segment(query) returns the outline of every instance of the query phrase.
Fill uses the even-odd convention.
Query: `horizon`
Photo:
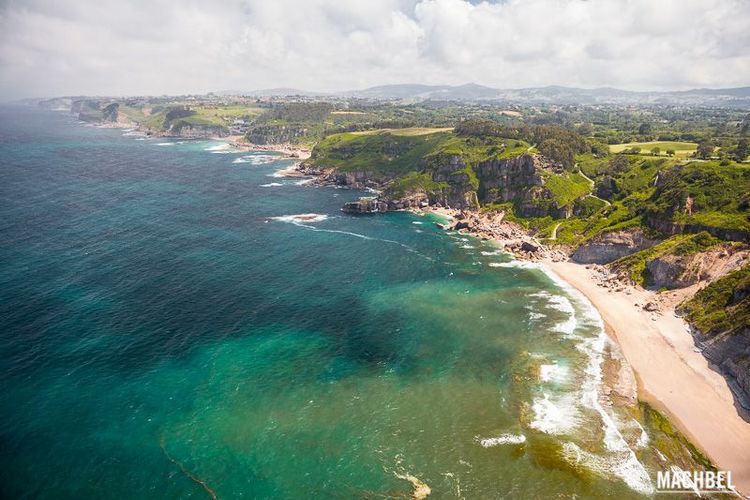
[[[325,0],[300,4],[291,0],[270,4],[252,1],[225,0],[220,7],[191,0],[176,8],[167,1],[122,4],[108,0],[93,5],[73,0],[61,3],[42,0],[21,3],[11,0],[0,6],[0,99],[7,101],[40,96],[101,95],[194,95],[231,89],[241,90],[287,88],[331,94],[409,82],[458,86],[468,79],[476,84],[498,89],[521,89],[554,86],[589,89],[612,88],[634,92],[654,92],[743,87],[750,83],[750,36],[745,29],[750,20],[750,4],[737,0],[646,1],[512,0],[498,2],[455,0],[389,0],[375,4],[363,1],[343,5]]]
[[[471,86],[503,92],[554,89],[561,89],[586,92],[607,90],[637,94],[686,93],[704,91],[733,91],[750,89],[750,84],[730,87],[694,87],[681,89],[667,90],[646,89],[642,90],[634,90],[610,86],[586,87],[577,87],[553,84],[533,87],[493,87],[472,82],[454,85],[442,84],[406,83],[397,83],[371,86],[363,88],[327,91],[312,89],[281,86],[250,89],[222,89],[199,92],[148,94],[79,94],[26,96],[12,100],[2,101],[7,103],[16,101],[53,99],[81,97],[102,98],[131,98],[146,97],[150,98],[217,95],[236,96],[261,96],[265,93],[286,91],[293,92],[300,92],[310,97],[338,97],[347,94],[354,94],[377,89],[416,86],[457,89]],[[286,94],[279,93],[278,97],[294,97],[301,94],[290,93]]]

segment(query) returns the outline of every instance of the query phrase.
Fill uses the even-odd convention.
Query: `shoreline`
[[[733,395],[723,375],[712,368],[709,362],[695,346],[688,323],[675,313],[676,305],[696,291],[697,285],[672,291],[665,297],[658,297],[656,292],[619,282],[612,283],[602,266],[578,264],[545,249],[539,255],[511,250],[516,259],[538,262],[546,273],[551,274],[584,295],[601,316],[606,334],[616,344],[635,375],[638,399],[650,405],[667,416],[670,422],[720,470],[732,470],[732,481],[739,492],[750,493],[750,425],[738,413]],[[517,242],[519,231],[526,231],[513,223],[500,221],[497,225],[508,225],[509,238],[499,238],[476,226],[461,231],[496,243],[507,250],[508,243]],[[430,207],[417,212],[437,214],[452,223],[464,218],[459,210]],[[659,304],[655,310],[645,310],[646,304]]]
[[[255,151],[276,152],[281,153],[290,158],[304,160],[310,158],[311,154],[311,149],[290,144],[257,144],[246,142],[243,136],[236,136],[218,137],[212,138],[216,140],[225,141],[233,147],[245,151]]]
[[[638,398],[665,414],[669,419],[719,470],[732,470],[732,481],[739,491],[747,493],[750,488],[750,425],[742,419],[735,408],[733,396],[723,376],[712,369],[704,356],[694,348],[693,340],[686,322],[673,314],[671,309],[662,313],[647,313],[641,306],[654,299],[655,293],[627,285],[624,291],[615,291],[598,285],[593,269],[573,262],[556,262],[544,260],[542,265],[585,296],[602,316],[607,334],[616,342],[636,375]]]
[[[536,262],[547,272],[584,295],[601,316],[606,334],[619,348],[635,376],[637,398],[663,413],[676,428],[720,470],[731,470],[733,483],[739,492],[750,493],[750,424],[743,420],[735,406],[734,397],[724,377],[710,366],[708,361],[695,346],[693,337],[685,320],[675,314],[675,308],[695,287],[672,291],[669,297],[659,297],[655,292],[611,280],[613,276],[602,272],[606,267],[580,264],[570,261],[567,254],[557,249],[549,249],[537,241],[529,231],[516,223],[470,211],[428,206],[409,209],[415,213],[432,213],[447,220],[444,229],[450,228],[481,239],[492,241],[519,260]]]

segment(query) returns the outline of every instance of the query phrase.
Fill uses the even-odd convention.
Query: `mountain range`
[[[426,100],[441,101],[482,101],[509,102],[523,104],[644,104],[693,105],[731,107],[750,107],[750,87],[715,89],[704,88],[678,91],[630,91],[607,87],[589,89],[560,86],[550,86],[534,88],[501,89],[471,83],[457,86],[444,85],[400,84],[377,86],[364,89],[339,92],[313,92],[290,88],[278,88],[248,91],[223,91],[218,93],[224,95],[246,95],[264,97],[302,96],[307,97],[342,97],[378,100],[422,101]]]

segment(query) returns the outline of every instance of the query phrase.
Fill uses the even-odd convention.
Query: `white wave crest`
[[[534,418],[530,424],[531,427],[542,432],[553,435],[566,434],[576,428],[579,422],[579,416],[576,401],[577,395],[573,393],[564,394],[559,396],[552,397],[545,392],[541,398],[535,398],[532,404],[532,409],[534,413]]]
[[[214,153],[220,153],[229,152],[230,147],[231,147],[229,143],[220,143],[203,149],[206,151]]]
[[[283,183],[273,182],[271,183],[261,184],[260,187],[276,187],[285,185]]]
[[[485,438],[476,438],[477,442],[482,446],[486,448],[492,447],[500,445],[513,444],[522,444],[526,442],[526,437],[522,434],[503,434],[497,437]]]
[[[540,366],[540,372],[539,376],[541,381],[546,382],[551,382],[560,384],[564,383],[568,380],[569,370],[567,366],[560,365],[555,362],[551,364],[544,364]]]
[[[272,217],[272,219],[277,220],[282,222],[286,222],[296,224],[300,224],[320,222],[326,220],[329,216],[322,214],[308,213],[306,214],[301,214]]]
[[[506,268],[531,269],[539,269],[540,265],[536,263],[532,262],[520,261],[514,260],[509,262],[492,262],[487,264],[491,267]]]
[[[563,446],[562,456],[570,463],[584,467],[606,477],[614,476],[620,478],[632,489],[648,496],[654,493],[654,488],[648,473],[632,452],[628,453],[614,454],[610,456],[601,456],[588,452],[571,442],[565,442]]]

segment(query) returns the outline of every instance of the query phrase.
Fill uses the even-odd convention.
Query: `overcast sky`
[[[161,94],[288,87],[324,91],[353,89],[392,83],[460,84],[470,82],[505,88],[552,85],[591,87],[611,86],[629,89],[683,89],[693,87],[725,87],[750,85],[750,0],[512,0],[488,2],[451,0],[0,0],[0,97],[7,99],[27,96]]]

